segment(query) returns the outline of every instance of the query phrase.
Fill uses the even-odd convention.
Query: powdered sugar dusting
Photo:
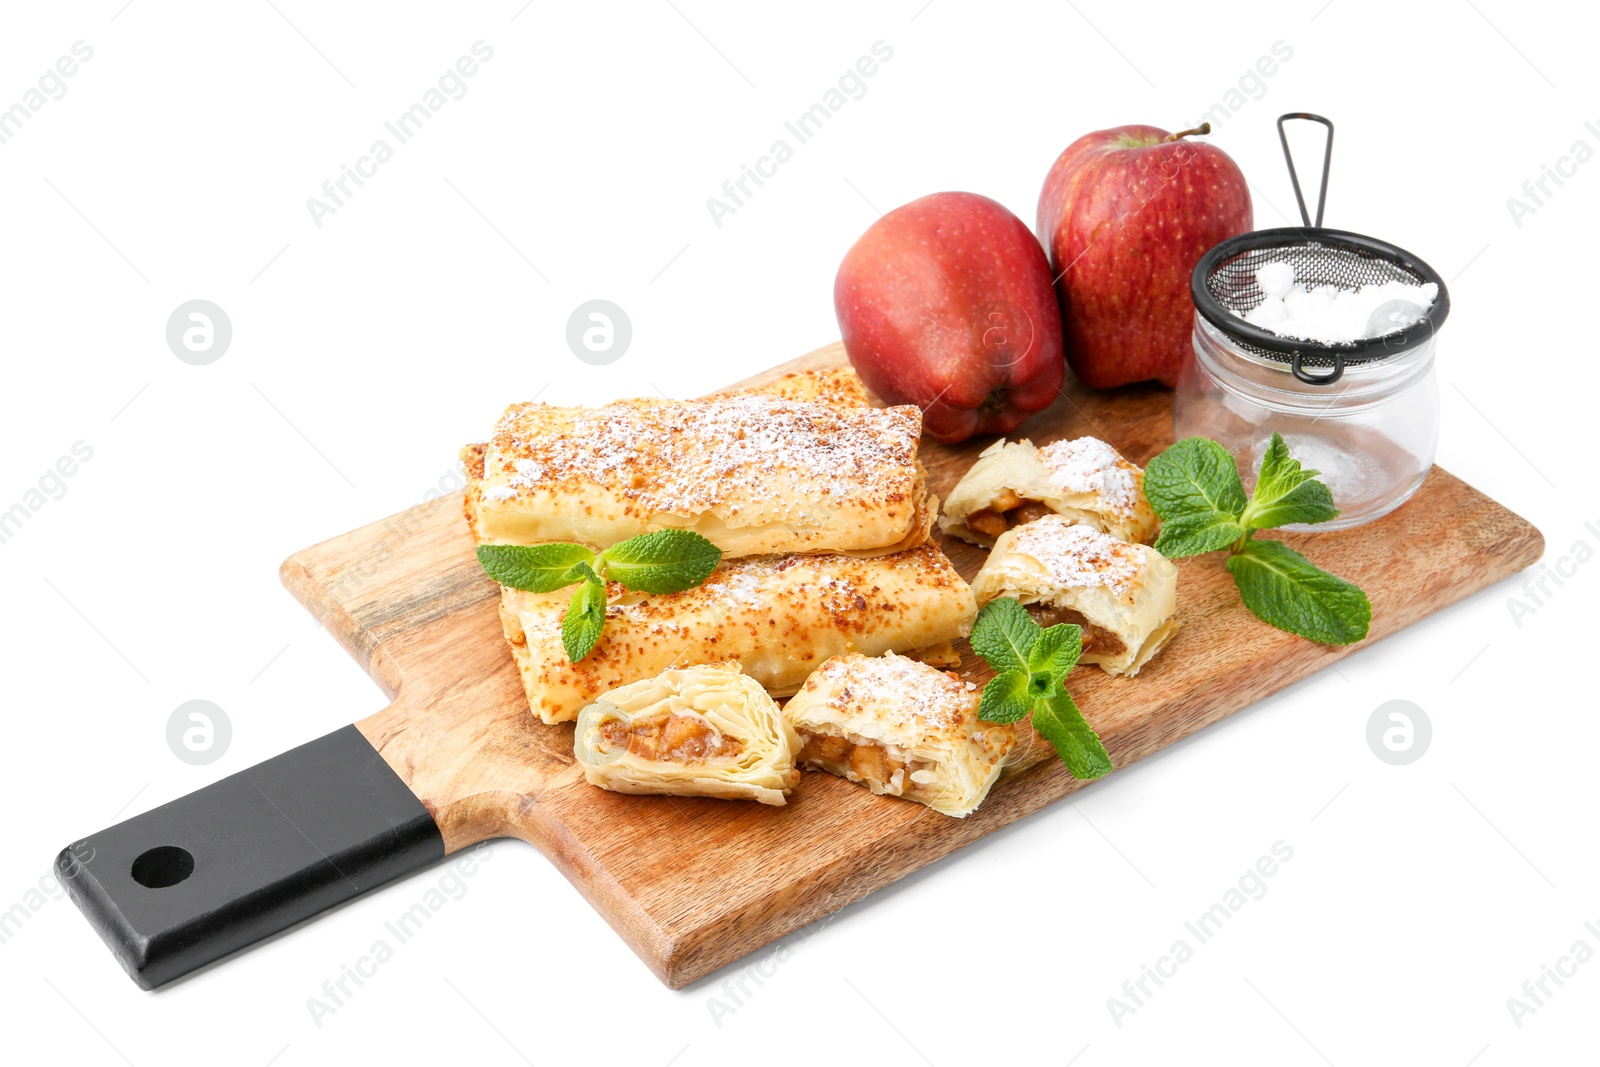
[[[879,708],[886,723],[899,727],[940,734],[959,729],[975,718],[976,705],[972,687],[931,666],[908,658],[891,654],[873,658],[857,655],[837,656],[825,662],[812,677],[834,686],[827,705],[840,712],[849,712],[853,701],[869,699]],[[816,688],[810,679],[807,688]]]
[[[708,593],[719,599],[725,599],[742,609],[760,608],[764,604],[763,582],[763,570],[759,566],[762,561],[756,561],[754,566],[730,566],[722,570],[722,580],[707,582],[704,587]]]
[[[508,480],[510,486],[519,488],[532,486],[537,484],[543,476],[544,472],[540,465],[528,459],[519,459],[514,462],[514,472]]]
[[[1052,481],[1063,490],[1073,493],[1091,493],[1097,497],[1101,508],[1124,517],[1133,517],[1140,500],[1142,470],[1126,460],[1110,445],[1094,437],[1057,441],[1038,450],[1039,457],[1051,470]]]
[[[1033,557],[1044,567],[1054,581],[1069,588],[1101,586],[1120,598],[1131,595],[1147,560],[1141,548],[1054,514],[1014,528],[1009,548]]]
[[[513,488],[580,494],[590,485],[620,486],[633,511],[692,514],[721,506],[727,515],[780,498],[839,506],[852,503],[894,506],[911,501],[920,475],[915,464],[922,419],[917,407],[851,408],[757,394],[744,394],[699,401],[626,400],[595,408],[560,408],[537,403],[512,406],[496,427],[487,457],[490,473],[504,473]]]

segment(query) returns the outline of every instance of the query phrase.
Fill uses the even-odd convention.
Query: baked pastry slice
[[[1179,628],[1175,617],[1178,567],[1152,548],[1123,541],[1054,514],[1014,528],[1001,535],[972,585],[980,606],[1000,597],[1015,597],[1043,627],[1069,622],[1083,627],[1081,662],[1096,664],[1112,675],[1134,675],[1160,650]]]
[[[710,539],[728,557],[797,552],[884,556],[925,542],[937,511],[917,456],[922,414],[915,406],[876,408],[855,403],[848,378],[778,379],[766,387],[693,401],[633,398],[594,408],[557,407],[538,403],[514,404],[505,411],[488,443],[462,450],[468,478],[465,510],[479,543],[529,544],[565,540],[602,549],[642,533],[667,528],[691,529]]]
[[[543,594],[502,589],[501,620],[533,711],[546,723],[569,721],[607,690],[681,666],[732,661],[775,696],[791,695],[820,663],[832,656],[854,650],[875,656],[890,649],[942,662],[957,662],[951,642],[968,634],[977,610],[972,591],[934,542],[905,552],[866,560],[837,555],[802,555],[724,560],[700,587],[676,594],[654,595],[631,592],[612,582],[604,630],[593,650],[579,664],[570,662],[561,642],[561,622],[572,590]]]
[[[800,763],[864,784],[875,793],[903,797],[952,816],[963,817],[978,807],[997,778],[1016,741],[1013,726],[983,722],[977,717],[981,696],[977,686],[931,666],[892,654],[876,658],[849,653],[829,659],[811,675],[783,711],[800,738]]]
[[[589,783],[617,792],[744,799],[780,806],[801,776],[793,761],[800,743],[775,702],[755,680],[742,673],[735,662],[675,669],[607,692],[580,712],[574,738],[574,753]]]
[[[946,499],[939,525],[944,532],[987,547],[1008,529],[1053,512],[1126,541],[1148,543],[1155,539],[1159,523],[1142,490],[1143,470],[1122,457],[1114,448],[1095,437],[1060,440],[1038,449],[1030,440],[998,441],[983,452]]]

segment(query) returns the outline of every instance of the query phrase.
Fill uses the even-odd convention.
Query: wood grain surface
[[[544,726],[530,713],[496,615],[497,588],[480,572],[457,492],[298,553],[282,565],[283,582],[385,689],[393,704],[356,724],[435,815],[451,851],[490,837],[514,835],[538,846],[664,982],[676,989],[1080,788],[1030,726],[1021,726],[1023,758],[1004,775],[975,815],[957,820],[819,772],[807,772],[785,808],[719,800],[618,795],[587,785],[573,757],[573,725]],[[1218,555],[1180,560],[1179,616],[1185,625],[1170,645],[1136,678],[1113,678],[1086,666],[1071,675],[1073,692],[1119,767],[1140,759],[1361,648],[1325,648],[1267,627],[1244,610]],[[1416,496],[1389,516],[1356,530],[1284,537],[1325,568],[1364,587],[1374,603],[1370,643],[1535,562],[1544,540],[1528,522],[1436,467]],[[1171,441],[1170,391],[1152,386],[1098,393],[1070,381],[1060,401],[1022,428],[1036,443],[1093,433],[1141,465]],[[933,489],[943,497],[992,437],[950,447],[925,439],[922,454]],[[750,379],[751,385],[787,371],[844,364],[843,346],[835,344]],[[953,539],[944,548],[969,581],[982,563],[983,551]],[[963,669],[980,685],[990,673],[964,646]]]

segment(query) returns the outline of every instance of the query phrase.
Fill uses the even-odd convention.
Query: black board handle
[[[443,837],[427,809],[353,724],[76,842],[57,855],[57,872],[75,902],[137,985],[150,990],[444,857]]]

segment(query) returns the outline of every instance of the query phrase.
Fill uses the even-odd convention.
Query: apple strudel
[[[793,759],[800,746],[796,733],[768,693],[733,662],[673,669],[607,692],[579,712],[573,749],[589,783],[615,792],[755,800],[780,807],[801,776]]]
[[[563,540],[603,548],[640,534],[664,528],[689,529],[706,536],[729,558],[774,553],[837,553],[865,556],[892,554],[926,541],[937,509],[917,458],[922,413],[913,406],[878,408],[856,404],[846,378],[779,380],[768,387],[692,401],[633,398],[594,408],[564,408],[537,403],[513,404],[499,421],[489,442],[462,451],[468,474],[466,512],[479,543],[530,544]],[[811,392],[819,399],[791,399]]]
[[[1015,597],[1044,626],[1073,622],[1084,630],[1080,662],[1096,664],[1112,675],[1134,675],[1169,641],[1179,626],[1175,617],[1178,567],[1149,546],[1131,544],[1053,513],[1002,533],[972,585],[980,606],[1001,597]]]
[[[892,555],[863,560],[839,555],[798,555],[724,560],[700,587],[676,594],[652,595],[629,591],[612,582],[604,630],[592,652],[577,664],[570,662],[561,643],[561,622],[572,592],[536,593],[502,588],[501,621],[533,711],[546,723],[569,721],[604,691],[679,666],[732,660],[776,697],[794,693],[816,665],[837,654],[854,651],[875,655],[894,650],[941,662],[955,662],[952,640],[968,635],[977,609],[971,590],[935,543]]]
[[[963,817],[978,807],[999,775],[1016,739],[1013,726],[983,722],[977,717],[981,696],[977,686],[930,666],[891,653],[877,658],[852,653],[831,658],[812,674],[783,711],[800,738],[799,762],[865,785],[875,793],[903,797],[950,816]]]
[[[1092,436],[1058,441],[1038,449],[1030,440],[998,441],[985,450],[948,496],[939,523],[943,532],[983,546],[992,546],[1005,530],[1053,512],[1126,541],[1145,543],[1155,540],[1158,522],[1142,491],[1143,471],[1103,441]]]

